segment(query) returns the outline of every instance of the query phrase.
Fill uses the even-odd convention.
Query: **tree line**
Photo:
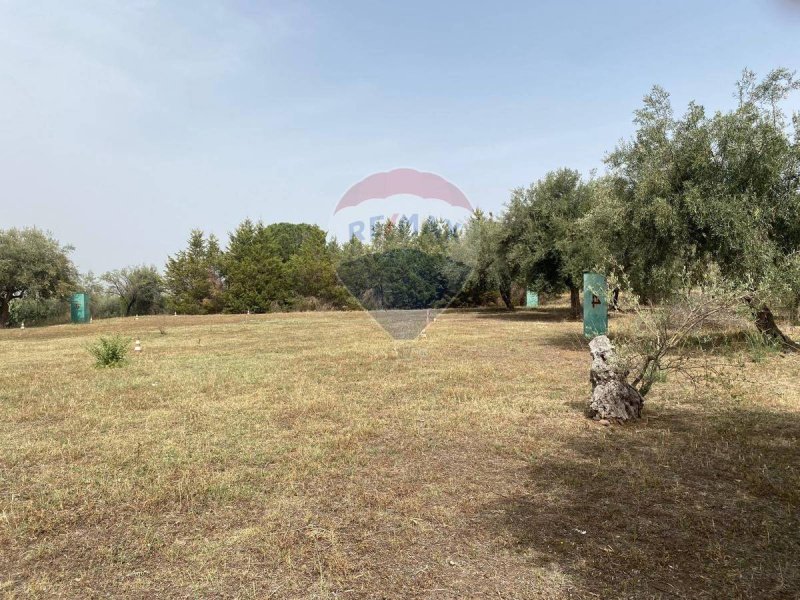
[[[315,225],[280,223],[267,225],[246,220],[230,235],[224,250],[214,236],[193,230],[185,248],[168,259],[162,274],[153,266],[127,267],[98,277],[77,275],[66,257],[69,250],[36,229],[0,232],[0,321],[5,324],[57,302],[67,288],[83,287],[92,294],[95,316],[171,311],[187,314],[327,308],[408,308],[437,305],[483,306],[497,304],[513,309],[521,290],[532,289],[546,295],[569,292],[574,315],[579,316],[582,272],[594,269],[614,276],[646,302],[661,303],[677,292],[701,284],[710,270],[747,292],[741,297],[763,328],[779,336],[772,313],[780,310],[796,319],[800,308],[800,116],[785,114],[785,101],[800,85],[791,71],[778,68],[760,80],[748,69],[734,88],[735,107],[711,113],[694,101],[676,117],[667,91],[655,86],[634,115],[635,132],[605,156],[606,173],[583,175],[567,167],[550,172],[530,186],[514,189],[503,213],[497,216],[476,211],[461,230],[431,219],[414,231],[407,220],[376,223],[370,243],[326,241],[325,232]]]

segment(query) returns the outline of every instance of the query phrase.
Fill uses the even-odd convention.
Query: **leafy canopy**
[[[8,320],[10,301],[26,297],[42,299],[66,297],[75,285],[77,273],[69,257],[72,247],[63,246],[50,235],[34,228],[19,229],[13,228],[8,230],[0,230],[0,326],[5,326]]]

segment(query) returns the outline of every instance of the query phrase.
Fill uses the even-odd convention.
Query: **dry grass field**
[[[654,388],[637,425],[602,427],[581,415],[588,392],[588,354],[579,323],[565,321],[560,307],[507,314],[488,312],[446,312],[417,341],[393,341],[364,313],[274,314],[257,316],[153,317],[0,332],[0,594],[9,598],[549,598],[800,598],[800,357],[772,355],[757,361],[742,347],[741,368],[731,368],[730,378],[694,386],[677,378]],[[121,369],[95,369],[85,346],[100,335],[115,332],[141,339],[144,350]]]

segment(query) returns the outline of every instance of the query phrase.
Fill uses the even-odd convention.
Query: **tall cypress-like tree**
[[[231,234],[228,247],[221,262],[225,284],[224,307],[226,311],[235,312],[253,311],[262,312],[274,309],[289,308],[310,297],[339,306],[347,304],[348,295],[338,282],[335,270],[335,248],[327,244],[324,231],[315,225],[303,224],[279,223],[267,225],[246,220]]]
[[[227,251],[222,262],[222,270],[226,286],[224,297],[224,309],[229,312],[244,312],[250,310],[256,312],[264,312],[269,310],[275,305],[286,304],[290,295],[279,242],[267,233],[263,223],[254,223],[248,219],[241,223],[230,236]]]
[[[165,284],[170,296],[170,303],[173,309],[184,314],[205,314],[219,312],[222,308],[222,280],[220,271],[221,251],[216,238],[212,235],[207,239],[201,230],[193,230],[190,235],[187,248],[168,258],[165,275]]]

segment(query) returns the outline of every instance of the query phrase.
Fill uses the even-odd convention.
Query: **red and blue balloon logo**
[[[395,339],[413,339],[420,335],[461,292],[471,269],[451,257],[452,244],[458,244],[458,236],[473,212],[472,205],[460,189],[439,175],[407,168],[402,168],[370,175],[349,188],[335,206],[328,235],[347,247],[346,258],[337,264],[337,274],[341,282],[384,330]]]
[[[333,212],[329,229],[330,235],[342,243],[354,237],[367,244],[370,240],[372,228],[379,222],[391,221],[395,223],[404,218],[410,223],[412,230],[417,231],[424,221],[430,218],[444,222],[457,229],[463,227],[473,211],[473,207],[463,192],[456,186],[439,175],[408,168],[400,168],[372,174],[350,187],[338,202]]]

